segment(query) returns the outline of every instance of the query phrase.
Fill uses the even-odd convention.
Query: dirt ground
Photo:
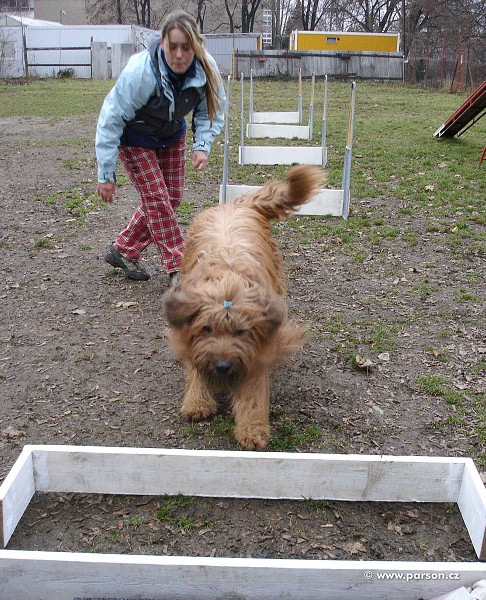
[[[0,185],[3,218],[0,355],[0,476],[4,479],[25,444],[56,444],[237,450],[228,415],[196,425],[186,424],[178,414],[184,382],[183,368],[169,350],[161,301],[168,282],[152,249],[143,262],[153,275],[149,282],[130,282],[102,261],[103,250],[131,215],[138,198],[129,184],[121,187],[114,205],[98,206],[95,197],[94,126],[96,115],[56,121],[38,118],[1,120]],[[374,245],[364,236],[361,250],[366,258],[359,263],[343,251],[338,237],[305,241],[301,234],[311,221],[279,225],[276,232],[287,264],[290,315],[308,323],[312,341],[273,377],[271,411],[274,436],[268,450],[308,452],[446,456],[471,456],[482,464],[476,424],[454,417],[454,405],[421,390],[416,381],[425,374],[443,374],[455,389],[465,392],[462,402],[484,391],[484,374],[476,366],[485,359],[484,308],[479,301],[457,302],[457,293],[470,273],[484,273],[484,259],[476,251],[452,252],[440,231],[428,231],[425,222],[400,211],[400,205],[374,198],[352,204],[352,215],[369,215],[416,234],[418,245],[385,239]],[[17,549],[217,556],[474,561],[475,554],[457,508],[452,505],[322,502],[291,502],[217,499],[80,496],[69,494],[36,495],[8,546]],[[188,183],[185,197],[201,207],[217,197],[221,173],[211,168],[198,183]],[[382,347],[366,340],[377,335],[374,326],[396,323]],[[346,354],[348,347],[374,365],[359,369]],[[481,296],[481,281],[470,277],[466,288]],[[80,215],[76,207],[80,197],[89,212]],[[356,324],[356,340],[350,339],[349,324]]]

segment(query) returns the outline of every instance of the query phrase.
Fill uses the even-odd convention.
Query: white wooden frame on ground
[[[253,117],[252,107],[253,103],[253,78],[251,69],[250,74],[250,100],[249,121],[246,127],[246,136],[249,138],[264,138],[277,139],[275,138],[312,140],[313,134],[314,105],[315,99],[315,74],[312,75],[311,82],[311,98],[309,108],[308,125],[299,125],[284,123],[275,123],[269,122],[261,123],[252,121]],[[241,93],[243,98],[243,75],[241,81]],[[299,79],[299,87],[301,87],[301,80]],[[275,115],[281,115],[284,113],[275,113]],[[244,111],[242,104],[242,116]],[[268,116],[272,113],[264,113]]]
[[[259,124],[268,123],[295,124],[301,125],[302,121],[302,73],[299,69],[298,90],[298,109],[296,112],[292,111],[288,112],[275,112],[270,111],[266,112],[255,112],[254,107],[253,69],[250,69],[250,86],[249,109],[249,123]]]
[[[25,447],[0,488],[3,545],[7,544],[35,492],[147,495],[185,495],[211,497],[269,499],[413,502],[456,502],[460,510],[479,560],[486,560],[486,492],[472,460],[467,458],[453,458],[242,452],[32,445]],[[353,561],[227,558],[126,555],[0,550],[0,594],[2,598],[29,600],[64,600],[74,598],[147,598],[152,600],[244,598],[248,600],[263,600],[276,598],[334,600],[377,600],[430,598],[485,578],[486,564],[479,562],[464,563],[379,561]]]
[[[299,215],[320,216],[328,215],[333,216],[340,216],[347,220],[349,215],[350,201],[350,182],[356,94],[356,83],[352,81],[348,114],[348,124],[341,189],[323,189],[297,211]],[[307,148],[307,150],[316,150],[315,161],[303,161],[301,155],[296,151],[306,148],[288,147],[244,146],[244,132],[241,128],[240,157],[240,165],[246,164],[242,159],[244,153],[250,149],[256,153],[264,150],[269,161],[265,162],[261,161],[257,164],[322,164],[324,167],[327,163],[326,137],[327,133],[326,115],[327,99],[327,75],[325,81],[325,96],[322,129],[323,147]],[[234,201],[238,196],[257,190],[261,186],[232,185],[228,183],[229,156],[230,98],[230,83],[228,79],[225,127],[225,135],[222,184],[220,187],[219,200],[221,204]],[[321,157],[320,161],[317,160],[317,154]]]

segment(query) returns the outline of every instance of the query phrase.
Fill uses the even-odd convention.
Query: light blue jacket
[[[116,83],[105,99],[98,120],[95,146],[98,165],[98,180],[102,182],[115,180],[114,175],[118,156],[120,140],[126,123],[134,118],[137,111],[147,104],[151,97],[160,93],[154,72],[149,51],[144,50],[132,56],[118,78]],[[193,118],[195,129],[192,150],[201,150],[209,154],[213,140],[221,132],[224,125],[224,108],[226,99],[223,85],[220,78],[219,101],[220,108],[211,126],[205,94],[193,110]],[[169,117],[173,114],[175,106],[172,89],[163,60],[160,58],[159,63],[163,92],[170,102]],[[202,89],[206,82],[206,75],[199,61],[194,57],[196,72],[194,77],[187,77],[182,88],[193,87]],[[215,70],[219,72],[214,59],[207,54]]]

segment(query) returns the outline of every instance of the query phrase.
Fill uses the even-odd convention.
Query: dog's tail
[[[284,220],[294,214],[299,207],[309,201],[311,197],[317,193],[320,187],[327,179],[323,170],[315,166],[303,165],[291,167],[284,181],[274,181],[269,183],[255,192],[239,197],[236,202],[252,207],[269,220],[273,219]]]

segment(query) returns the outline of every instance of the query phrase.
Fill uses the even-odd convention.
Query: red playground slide
[[[449,118],[434,134],[437,137],[451,137],[457,134],[459,136],[486,114],[486,80],[471,95]]]

